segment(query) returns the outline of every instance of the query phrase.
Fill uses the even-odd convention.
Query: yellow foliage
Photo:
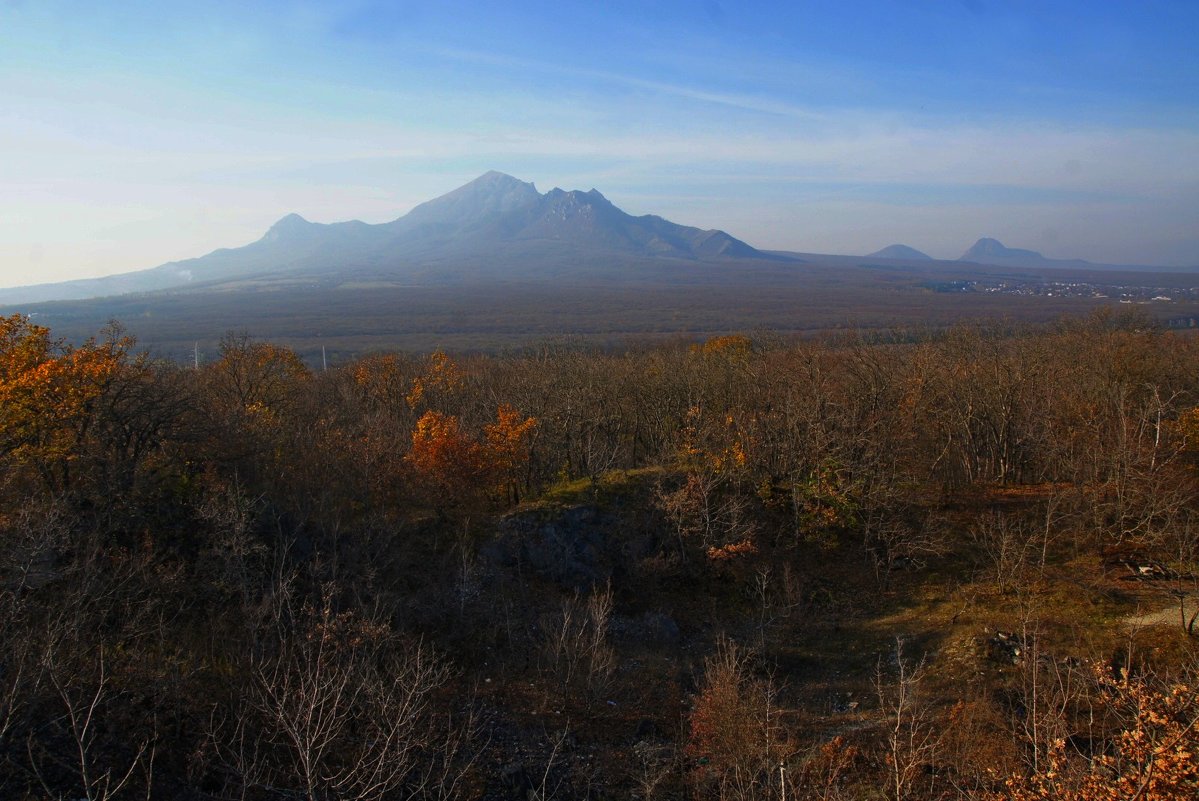
[[[739,542],[718,546],[708,547],[706,554],[710,561],[726,562],[740,556],[756,554],[758,551],[756,546],[751,539],[746,539]]]
[[[733,414],[726,414],[721,423],[710,422],[705,419],[703,411],[699,406],[693,406],[688,409],[682,433],[682,443],[678,452],[680,465],[689,470],[702,470],[715,473],[735,473],[747,465],[747,455]]]
[[[221,358],[207,369],[216,394],[230,407],[244,411],[254,418],[261,419],[266,410],[276,415],[288,398],[292,396],[301,380],[309,376],[309,371],[295,352],[288,348],[266,343],[251,342],[247,337],[225,339],[221,346]]]
[[[415,409],[432,395],[439,394],[450,394],[461,390],[464,385],[458,365],[442,351],[435,351],[428,358],[424,373],[413,380],[411,389],[407,396],[406,400],[411,409]]]
[[[418,420],[412,435],[412,448],[406,459],[421,477],[444,490],[464,489],[477,482],[487,470],[486,455],[482,447],[462,432],[460,422],[457,417],[430,410]]]
[[[375,407],[394,408],[402,397],[407,403],[407,394],[403,387],[405,380],[400,359],[393,354],[366,357],[355,362],[351,370],[351,378],[361,393],[363,400]]]
[[[501,404],[497,410],[497,422],[484,427],[485,438],[491,459],[501,471],[512,471],[527,461],[530,443],[538,422],[532,417],[521,420],[520,414],[509,404]]]
[[[748,337],[741,335],[726,335],[711,338],[705,341],[702,346],[693,346],[692,350],[696,350],[705,355],[745,356],[751,352],[752,342]]]
[[[1182,440],[1187,451],[1194,453],[1199,453],[1199,407],[1194,407],[1180,414],[1174,424],[1174,428]]]

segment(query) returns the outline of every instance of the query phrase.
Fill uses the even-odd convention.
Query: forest
[[[290,349],[233,333],[201,364],[152,359],[116,324],[75,345],[21,314],[0,319],[0,796],[7,799],[382,800],[684,799],[734,801],[1195,799],[1199,787],[1199,339],[1137,315],[1102,311],[1049,324],[971,324],[893,336],[880,332],[791,339],[762,334],[606,348],[544,344],[496,354],[378,353],[315,370]]]

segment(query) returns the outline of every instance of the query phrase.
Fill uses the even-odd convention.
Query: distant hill
[[[962,262],[990,265],[1039,269],[1138,272],[1196,272],[1199,267],[1165,267],[1136,264],[1099,263],[1080,259],[1061,259],[1049,258],[1036,251],[1017,248],[1009,248],[994,238],[981,238],[964,253],[957,261]]]
[[[1039,268],[1110,269],[1141,269],[1136,266],[1098,264],[1079,259],[1055,259],[1047,258],[1037,251],[1007,247],[994,238],[981,238],[960,257],[959,261],[994,265]]]
[[[867,258],[881,258],[903,260],[932,260],[932,257],[912,247],[902,244],[892,244],[878,251],[868,254]]]
[[[998,262],[1009,263],[1037,261],[1047,261],[1039,252],[1024,249],[1008,248],[996,239],[990,238],[981,238],[960,257],[959,261],[968,261],[982,263],[994,263]]]
[[[539,280],[568,273],[571,265],[635,259],[667,259],[689,261],[780,260],[718,230],[705,230],[677,224],[653,215],[629,216],[596,190],[538,192],[533,185],[494,170],[447,194],[420,205],[394,221],[376,225],[355,221],[320,225],[293,213],[281,218],[258,241],[239,248],[217,250],[205,256],[115,276],[0,290],[0,303],[10,304],[95,297],[242,282],[336,285],[343,282],[384,281],[419,281],[423,284],[486,280]]]

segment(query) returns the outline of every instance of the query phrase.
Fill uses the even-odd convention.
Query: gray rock
[[[610,533],[617,522],[590,506],[577,506],[564,510],[548,520],[540,512],[515,514],[501,522],[496,539],[481,550],[481,558],[509,568],[518,565],[526,566],[540,575],[569,589],[586,590],[611,578]]]

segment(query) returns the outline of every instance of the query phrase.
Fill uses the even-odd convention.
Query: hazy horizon
[[[11,2],[0,7],[1,144],[0,287],[129,272],[254,241],[287,212],[318,222],[389,220],[494,168],[539,188],[597,189],[629,214],[655,213],[682,224],[721,229],[759,248],[860,255],[900,242],[939,258],[956,258],[982,235],[1053,258],[1179,266],[1199,266],[1199,55],[1189,42],[1199,25],[1199,7],[1173,2],[1118,9],[1071,2],[1028,8],[978,1],[903,8],[882,2],[845,10],[836,4],[611,3],[592,10],[521,2],[495,10],[464,4],[281,3],[180,5]]]

